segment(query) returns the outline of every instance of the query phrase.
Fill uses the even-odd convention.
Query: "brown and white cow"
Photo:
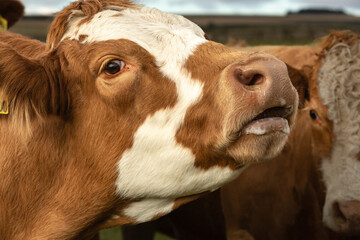
[[[351,148],[353,141],[347,144],[338,144],[340,140],[350,140],[358,136],[358,108],[348,109],[359,100],[360,65],[359,60],[359,36],[348,32],[337,32],[325,37],[322,42],[311,46],[270,46],[250,48],[257,51],[264,51],[274,55],[288,64],[291,79],[298,88],[301,101],[295,125],[285,146],[280,155],[270,160],[247,167],[236,180],[221,188],[221,202],[220,194],[216,192],[183,206],[155,222],[151,226],[175,237],[179,240],[199,239],[286,240],[310,240],[359,239],[359,213],[358,202],[360,198],[357,187],[360,182],[357,178],[360,173],[357,158],[349,158],[345,150],[341,150],[343,157],[334,157],[338,148],[342,147]],[[136,226],[123,228],[125,240],[137,239],[139,232],[149,231],[147,226]],[[345,119],[337,122],[330,119],[337,119],[330,114],[330,102],[323,100],[330,96],[341,104],[342,111],[334,111]],[[345,172],[352,181],[347,183],[337,178],[345,176],[330,172],[336,170]],[[323,222],[333,230],[348,236],[340,235],[328,231]],[[321,174],[330,174],[323,178]],[[334,198],[336,192],[340,193]],[[348,137],[343,136],[347,133]]]
[[[0,236],[5,239],[85,239],[102,227],[148,221],[170,212],[180,205],[196,198],[201,194],[216,189],[238,176],[246,165],[276,155],[285,143],[294,120],[298,102],[296,90],[292,86],[284,63],[267,54],[235,50],[205,39],[204,32],[196,25],[182,17],[139,6],[127,1],[105,0],[76,1],[58,13],[49,31],[46,48],[42,43],[11,33],[0,32],[0,81],[2,113],[9,113],[0,116],[0,131],[2,135],[0,142]]]

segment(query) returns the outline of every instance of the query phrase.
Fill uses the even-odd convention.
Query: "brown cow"
[[[21,2],[20,2],[16,0],[3,0],[1,1],[0,2],[0,30],[6,30],[6,29],[11,27],[12,26],[23,16],[24,12],[24,7]]]
[[[46,49],[41,43],[10,33],[0,32],[0,97],[2,101],[0,121],[1,142],[0,147],[0,236],[5,239],[87,239],[102,227],[148,221],[169,213],[180,205],[219,187],[238,176],[247,164],[276,155],[285,143],[294,120],[298,102],[296,90],[292,86],[284,63],[267,54],[235,50],[207,40],[203,31],[196,25],[182,17],[139,6],[127,1],[105,0],[89,0],[72,3],[57,15],[49,31]]]
[[[319,46],[311,47],[261,47],[256,49],[270,53],[302,72],[309,81],[309,100],[298,114],[295,127],[281,155],[271,161],[251,166],[245,170],[239,178],[222,189],[222,200],[227,227],[227,233],[228,239],[240,239],[236,236],[239,229],[244,229],[251,233],[255,239],[313,239],[342,238],[328,235],[326,231],[321,225],[322,221],[332,230],[358,238],[360,234],[360,178],[360,164],[356,156],[359,152],[358,146],[360,134],[358,130],[359,120],[359,91],[358,87],[360,79],[360,36],[347,32],[337,32],[326,37]],[[326,187],[326,199],[324,204],[324,191],[322,185],[322,177]],[[320,175],[318,170],[322,164]]]

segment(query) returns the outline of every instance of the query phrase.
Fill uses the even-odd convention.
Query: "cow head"
[[[323,49],[321,67],[317,77],[318,90],[312,92],[309,113],[309,115],[312,120],[313,147],[314,155],[322,159],[322,168],[323,176],[326,187],[326,197],[323,215],[324,223],[335,231],[353,234],[360,234],[360,150],[359,146],[360,142],[360,37],[354,34],[343,32],[331,34],[325,38],[322,45]]]
[[[52,198],[57,211],[50,209],[52,218],[60,214],[66,225],[96,226],[110,219],[114,224],[144,222],[167,213],[194,195],[213,190],[235,178],[246,164],[275,156],[284,144],[294,120],[298,102],[296,90],[292,86],[284,63],[267,54],[238,51],[207,40],[203,31],[196,25],[182,17],[139,6],[126,1],[107,1],[90,0],[75,2],[59,13],[51,26],[47,42],[48,50],[33,58],[24,57],[5,44],[0,45],[1,58],[0,65],[2,97],[9,100],[8,123],[15,125],[10,135],[25,139],[27,146],[20,151],[30,151],[37,146],[48,154],[37,151],[28,155],[57,173],[49,175],[60,189]],[[81,219],[77,214],[80,210],[84,215]]]

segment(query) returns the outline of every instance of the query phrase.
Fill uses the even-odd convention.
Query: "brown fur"
[[[114,124],[120,130],[129,133],[116,140],[121,142],[115,145],[123,146],[123,151],[130,145],[134,131],[148,113],[144,111],[141,115],[126,115],[127,119],[121,120],[121,115],[117,115],[115,109],[105,112],[107,102],[111,102],[113,106],[122,112],[128,111],[129,107],[136,109],[138,106],[129,105],[112,98],[104,99],[94,91],[94,82],[84,81],[97,73],[98,65],[94,62],[78,62],[77,59],[98,59],[93,56],[82,56],[81,53],[98,52],[96,44],[85,49],[80,45],[75,46],[73,42],[68,44],[64,43],[57,51],[59,58],[51,61],[51,65],[40,65],[39,60],[33,60],[22,58],[13,50],[5,45],[1,51],[4,57],[1,64],[15,73],[21,77],[17,66],[27,69],[34,68],[31,75],[27,74],[20,78],[16,78],[8,71],[1,73],[5,77],[2,82],[6,82],[11,79],[13,84],[1,88],[9,99],[16,98],[10,110],[9,123],[2,119],[2,132],[5,139],[10,138],[15,139],[8,144],[2,143],[2,155],[7,157],[1,161],[1,166],[8,166],[2,169],[2,175],[6,181],[1,182],[2,193],[9,192],[14,196],[6,199],[3,206],[14,216],[21,216],[21,212],[27,212],[28,219],[22,223],[26,225],[16,224],[19,220],[5,214],[1,225],[4,226],[4,221],[16,225],[25,231],[19,235],[14,235],[6,229],[1,235],[10,238],[19,238],[24,235],[31,236],[46,237],[56,239],[79,237],[77,229],[92,228],[101,220],[110,207],[118,201],[112,186],[115,181],[115,172],[108,172],[105,179],[97,177],[103,175],[102,171],[108,171],[109,167],[115,165],[119,149],[107,149],[105,154],[101,150],[106,150],[107,141],[93,141],[103,134],[113,132]],[[9,132],[9,124],[18,117],[17,112],[29,113],[32,131],[31,139],[24,147],[16,133],[19,129]],[[40,81],[50,80],[41,67],[49,68],[50,75],[55,77],[53,81],[61,81],[65,79],[77,79],[65,90],[71,97],[63,98],[57,94],[60,90],[55,88],[52,92],[49,85]],[[164,103],[173,103],[175,94],[170,91],[175,86],[158,84],[159,88],[163,87],[167,90],[153,88],[154,92],[167,92],[170,99],[163,102],[153,101],[153,106],[148,106],[148,112],[155,111]],[[122,51],[133,56],[139,54],[137,58],[145,62],[146,54],[133,47],[128,42],[126,50],[122,42]],[[84,115],[92,116],[96,114],[98,123],[85,121],[81,120]],[[94,159],[103,158],[101,166],[93,168],[101,171],[89,173],[87,168],[100,164]],[[63,70],[70,66],[77,66],[81,69],[88,69],[80,73]],[[62,99],[72,103],[71,114],[68,107],[63,107],[64,111],[60,111],[60,106],[68,106],[60,103]],[[58,67],[53,63],[60,64],[65,76],[50,71],[57,71]],[[20,145],[16,153],[7,149],[9,145]],[[79,180],[85,184],[81,190],[74,187]],[[42,116],[43,124],[38,127],[36,116]],[[118,43],[108,42],[109,50],[114,48]],[[138,95],[151,97],[148,87],[146,92]],[[46,147],[47,151],[40,153],[38,145]],[[45,189],[49,189],[45,195],[34,197]],[[100,124],[101,121],[112,122],[113,126]],[[63,51],[67,48],[85,50],[83,51]],[[122,86],[121,92],[132,86],[130,81],[128,86]],[[114,137],[111,133],[108,138],[113,146]],[[21,206],[14,212],[11,206],[15,204]],[[91,101],[84,105],[84,100],[92,95]],[[26,172],[14,166],[26,166]],[[38,232],[26,233],[29,229],[37,229]],[[86,130],[86,126],[95,126],[99,127]],[[65,232],[70,226],[75,232]],[[27,184],[39,186],[39,189],[35,189]],[[134,99],[134,95],[129,94],[128,100]],[[54,53],[49,53],[49,58],[53,59]],[[94,182],[90,179],[104,179]],[[63,174],[53,173],[52,169]],[[101,52],[107,47],[102,45]],[[121,110],[120,106],[129,106]],[[151,66],[151,59],[150,55],[148,61]],[[10,66],[5,64],[16,62]],[[89,150],[97,149],[96,153]],[[15,82],[24,79],[28,81]],[[27,201],[33,198],[35,202]],[[142,66],[148,68],[147,63]],[[158,77],[151,77],[163,81]],[[87,208],[92,210],[83,212]],[[62,86],[58,83],[53,86]],[[75,199],[82,198],[81,202]],[[20,194],[27,197],[23,199]],[[25,175],[28,170],[30,175]],[[36,224],[41,222],[41,227]],[[116,124],[121,121],[122,125]],[[75,140],[80,137],[81,141]],[[89,147],[84,149],[85,144]],[[148,74],[158,74],[154,72]],[[19,153],[22,157],[18,158]]]
[[[276,240],[287,239],[327,239],[327,233],[325,229],[322,225],[321,214],[321,207],[323,203],[323,190],[320,180],[318,169],[318,163],[313,157],[311,151],[306,151],[306,149],[311,149],[311,135],[310,135],[308,110],[304,109],[298,113],[295,130],[293,130],[285,148],[280,156],[270,161],[255,165],[250,166],[239,178],[222,188],[222,204],[226,221],[227,239],[241,239],[236,236],[238,230],[246,230],[256,239],[272,239]]]
[[[44,53],[45,53],[45,45],[43,42],[23,36],[22,35],[8,32],[2,32],[0,35],[0,42],[8,44],[9,46],[15,50],[18,54],[23,55],[28,58],[37,58]]]
[[[356,41],[360,39],[360,37],[359,35],[354,33],[347,30],[343,30],[345,31],[335,31],[324,37],[318,40],[320,43],[320,45],[323,50],[322,54],[329,50],[336,44],[341,42],[350,45]]]
[[[235,115],[230,115],[227,124],[229,127],[229,134],[231,141],[226,145],[219,146],[222,148],[229,148],[228,152],[229,156],[234,155],[231,150],[234,149],[243,153],[249,151],[248,147],[250,142],[255,146],[259,145],[264,146],[263,144],[252,138],[252,136],[245,136],[239,140],[237,139],[238,132],[233,132],[232,129],[239,129],[239,120],[248,118],[238,110],[244,105],[258,106],[259,104],[256,94],[251,94],[245,99],[240,98],[228,99],[218,95],[215,99],[211,93],[217,89],[233,90],[227,85],[232,83],[229,79],[232,75],[231,68],[227,67],[219,76],[221,80],[217,85],[210,84],[206,84],[204,90],[205,95],[200,103],[207,103],[207,104],[195,106],[198,107],[200,106],[204,109],[196,109],[196,111],[206,111],[205,105],[208,106],[209,102],[218,104],[218,108],[230,107],[231,111]],[[237,60],[241,57],[237,52],[230,49],[225,50],[219,47],[221,45],[211,42],[201,46],[196,54],[188,60],[188,65],[197,66],[191,69],[192,74],[195,78],[204,79],[204,80],[220,74],[218,70],[229,64],[229,59]],[[262,61],[267,59],[266,54],[262,59],[262,53],[255,54],[251,51],[244,54],[246,60],[239,61],[235,66],[245,66],[250,65],[256,68],[261,68]],[[203,129],[195,135],[199,138],[200,137],[209,142],[210,138],[208,136],[212,131],[216,131],[220,126],[215,126],[207,130]],[[260,109],[273,107],[273,100],[278,98],[279,89],[275,89],[273,95],[268,99],[268,103],[261,107]],[[190,134],[185,132],[179,131],[182,135],[184,139],[189,139],[186,146],[193,146],[194,141],[188,138]],[[214,62],[211,69],[207,69],[206,65],[198,64],[212,58]],[[272,148],[265,147],[263,148],[257,148],[257,152],[261,155],[268,151],[272,151]],[[203,155],[198,155],[202,162],[209,162],[210,166],[214,159],[210,159]],[[253,157],[248,158],[244,157],[241,161],[242,165],[254,161]],[[286,101],[291,101],[291,94],[284,93],[283,96]],[[230,91],[229,95],[235,95],[238,93]],[[218,118],[213,113],[209,118]],[[289,119],[290,126],[295,119]],[[229,160],[224,159],[223,163],[229,162]],[[280,82],[284,80],[280,78],[276,81]],[[252,114],[257,115],[262,111]],[[195,107],[189,111],[195,111]]]
[[[322,224],[322,208],[324,203],[325,191],[321,178],[321,173],[319,169],[320,160],[331,155],[333,130],[332,122],[327,118],[327,108],[322,102],[318,93],[317,76],[322,63],[322,59],[327,51],[338,42],[343,42],[350,44],[360,37],[347,31],[332,33],[318,41],[318,45],[311,47],[260,47],[261,51],[269,52],[302,72],[308,81],[309,89],[309,98],[304,108],[298,115],[295,127],[287,144],[281,155],[271,161],[250,167],[236,180],[222,189],[223,206],[227,225],[227,233],[228,239],[240,239],[235,237],[237,230],[246,230],[257,239],[346,239],[329,232]],[[318,120],[312,120],[309,116],[309,110],[315,110],[318,116]]]

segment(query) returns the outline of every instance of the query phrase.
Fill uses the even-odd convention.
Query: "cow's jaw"
[[[235,177],[234,170],[227,167],[213,167],[205,171],[195,167],[195,157],[191,150],[184,147],[176,141],[175,135],[182,121],[182,117],[176,121],[176,116],[172,117],[175,112],[179,113],[178,107],[182,107],[181,102],[172,109],[168,109],[159,111],[147,119],[143,125],[138,129],[134,137],[133,147],[125,151],[118,163],[119,176],[116,183],[118,192],[124,197],[139,198],[147,196],[152,197],[172,197],[174,198],[186,195],[190,195],[209,190],[215,189]],[[202,190],[199,190],[200,185]]]
[[[179,198],[180,199],[154,198],[150,198],[132,202],[125,208],[119,212],[119,215],[114,215],[118,217],[113,216],[113,218],[104,223],[108,226],[117,225],[117,220],[125,216],[128,221],[127,223],[133,224],[134,223],[141,223],[154,220],[169,213],[175,209],[179,206],[183,204],[194,200],[200,197],[203,194],[198,194],[190,196]]]

